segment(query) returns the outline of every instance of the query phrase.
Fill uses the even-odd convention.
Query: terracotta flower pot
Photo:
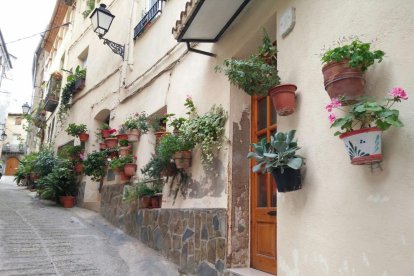
[[[349,132],[343,134],[339,136],[343,141],[345,145],[346,150],[351,160],[351,164],[358,165],[369,164],[379,162],[382,160],[381,142],[381,137],[382,131],[378,128],[375,127],[371,128],[367,128]]]
[[[73,196],[62,196],[61,199],[60,199],[64,208],[72,208],[74,206],[75,202],[75,197]]]
[[[120,141],[123,140],[128,140],[128,135],[126,134],[120,134],[116,135],[118,140]]]
[[[77,174],[81,174],[83,171],[83,164],[81,163],[76,163],[74,167],[74,169]]]
[[[119,174],[119,177],[120,183],[124,183],[129,181],[130,180],[130,176],[126,175],[122,169]]]
[[[124,173],[128,176],[134,176],[136,172],[137,168],[137,164],[133,163],[127,163],[129,164],[125,164],[124,169]]]
[[[104,139],[109,137],[111,133],[112,132],[108,129],[104,129],[106,130],[101,130],[101,135],[103,139],[104,137]]]
[[[99,149],[101,150],[105,150],[107,148],[106,143],[99,143]]]
[[[122,156],[127,156],[130,152],[130,148],[128,147],[120,147],[119,150],[119,155]]]
[[[278,192],[289,192],[301,189],[302,187],[302,183],[300,170],[296,170],[289,167],[285,167],[283,172],[282,174],[281,168],[274,168],[271,172],[275,180],[277,187]]]
[[[140,208],[149,208],[151,206],[150,197],[148,196],[143,196],[141,197],[140,198]]]
[[[137,129],[129,129],[131,130],[127,130],[126,132],[128,136],[128,141],[132,142],[136,142],[139,141],[140,133],[141,132]]]
[[[329,63],[323,66],[322,70],[324,78],[324,83],[325,89],[328,93],[331,99],[334,98],[338,98],[344,96],[347,104],[354,103],[357,98],[364,95],[365,83],[364,73],[358,68],[351,68],[348,64],[349,60],[345,60],[340,62],[335,62]]]
[[[117,138],[106,138],[105,141],[105,143],[107,147],[108,148],[112,149],[116,147],[118,143],[118,142]]]
[[[85,133],[80,133],[79,136],[80,141],[82,142],[86,142],[89,138],[89,134]]]
[[[273,105],[278,115],[282,116],[286,116],[291,114],[295,111],[296,107],[296,99],[295,92],[297,88],[295,84],[283,84],[272,88],[269,91],[269,95],[272,99]]]
[[[191,165],[191,158],[192,152],[190,151],[177,151],[173,156],[173,158],[175,162],[176,167],[179,169],[186,169],[190,167]]]
[[[162,194],[158,194],[151,196],[150,200],[151,204],[151,208],[161,208],[162,202]]]

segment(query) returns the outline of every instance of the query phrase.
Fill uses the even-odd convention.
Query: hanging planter
[[[89,138],[89,134],[85,133],[80,133],[78,136],[81,142],[86,142]]]
[[[111,133],[111,130],[109,129],[104,129],[102,130],[101,131],[101,135],[103,139],[105,139],[109,137]]]
[[[108,148],[112,149],[116,147],[118,143],[118,142],[117,138],[106,138],[105,141],[105,143],[107,147]]]
[[[282,172],[282,168],[278,167],[272,169],[271,172],[275,180],[277,187],[278,192],[282,193],[287,192],[295,191],[301,189],[302,187],[301,175],[300,170],[293,169],[288,167],[283,168],[283,174]]]
[[[278,115],[282,116],[286,116],[291,114],[295,111],[296,107],[296,97],[295,92],[297,89],[296,85],[292,84],[284,84],[273,87],[269,91],[269,95],[272,99],[273,105]]]
[[[119,155],[122,156],[128,156],[126,155],[130,154],[130,148],[128,147],[120,147],[119,150]]]
[[[153,208],[161,208],[162,202],[162,193],[157,194],[153,195],[150,198],[150,207]]]
[[[142,196],[140,198],[140,208],[149,208],[151,204],[150,196],[146,195]]]
[[[119,177],[120,183],[124,183],[129,181],[130,180],[130,176],[126,175],[122,169],[119,174]]]
[[[134,176],[136,172],[137,168],[137,164],[133,163],[127,163],[126,165],[125,163],[124,169],[124,173],[128,176]]]
[[[119,141],[124,140],[128,140],[128,135],[126,134],[120,134],[116,135],[116,136]]]
[[[74,206],[75,202],[75,197],[73,196],[61,196],[59,199],[59,200],[62,204],[64,208],[72,208]]]
[[[74,93],[78,92],[84,89],[85,85],[85,80],[84,78],[80,78],[76,80],[74,89]]]
[[[128,141],[132,142],[136,142],[139,141],[140,133],[141,132],[137,129],[128,129],[130,130],[126,130],[126,133],[128,137]]]
[[[101,150],[105,150],[107,148],[106,143],[99,143],[99,149]]]
[[[188,150],[190,151],[179,151],[174,154],[173,157],[175,164],[178,169],[186,169],[190,167],[191,165],[191,161],[192,151]]]
[[[369,164],[382,161],[381,142],[381,129],[374,127],[372,128],[367,128],[349,132],[343,134],[339,136],[343,141],[345,145],[346,150],[351,160],[351,164],[358,165]]]
[[[364,95],[365,87],[365,81],[364,74],[361,70],[360,67],[352,68],[349,65],[349,60],[345,60],[338,62],[332,62],[325,65],[322,69],[323,74],[324,78],[324,85],[327,92],[331,99],[336,98],[344,97],[346,102],[350,103],[355,102],[356,99]]]

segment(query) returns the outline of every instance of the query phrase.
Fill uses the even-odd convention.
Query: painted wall
[[[278,23],[282,13],[290,6],[296,7],[296,24],[292,32],[284,39],[278,34],[278,67],[282,81],[294,83],[298,86],[298,110],[294,115],[278,119],[279,130],[297,129],[298,140],[307,163],[304,187],[301,191],[278,195],[278,275],[414,275],[413,259],[414,233],[412,199],[414,195],[413,172],[410,167],[414,160],[414,150],[410,145],[413,140],[414,112],[412,108],[412,94],[414,87],[412,80],[414,59],[412,53],[414,22],[410,13],[414,8],[414,1],[394,1],[304,1],[278,1],[277,6]],[[397,105],[405,128],[391,129],[383,134],[383,155],[382,171],[376,168],[372,171],[369,166],[355,166],[350,164],[341,139],[332,135],[336,130],[330,129],[324,105],[330,100],[324,89],[320,58],[321,49],[342,36],[357,35],[365,41],[377,40],[373,46],[386,52],[385,61],[370,68],[366,74],[368,95],[382,97],[393,87],[402,86],[409,94],[410,100]]]

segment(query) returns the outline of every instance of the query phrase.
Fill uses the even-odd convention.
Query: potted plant
[[[172,116],[172,114],[162,114],[164,115],[158,114],[153,114],[149,119],[149,126],[154,132],[155,137],[156,135],[156,140],[158,144],[158,142],[161,137],[167,133],[166,129],[166,125],[168,118]]]
[[[128,140],[120,140],[119,143],[120,147],[119,148],[119,155],[122,156],[128,156],[126,155],[130,154],[131,145],[130,145]]]
[[[118,133],[116,136],[117,140],[120,141],[125,140],[123,141],[128,141],[128,135],[126,133],[124,126],[122,126],[118,129],[117,133]]]
[[[329,119],[332,127],[339,127],[340,131],[334,132],[345,142],[345,147],[351,160],[351,164],[358,165],[375,163],[382,161],[381,142],[381,133],[392,126],[399,127],[404,126],[399,119],[399,111],[395,109],[391,109],[394,103],[409,99],[406,93],[402,88],[396,87],[391,90],[388,97],[383,104],[379,104],[374,98],[363,98],[358,102],[350,106],[344,117],[338,118],[333,111],[334,108],[340,109],[346,102],[345,98],[338,99],[334,98],[325,108],[329,113]]]
[[[135,163],[137,158],[135,155],[132,159],[127,160],[127,162],[124,167],[124,173],[128,176],[134,176],[137,170],[137,164]],[[128,156],[128,157],[129,158],[131,155]]]
[[[134,185],[128,192],[126,196],[127,200],[131,201],[139,198],[140,202],[140,208],[161,208],[162,198],[162,190],[163,182],[157,179],[148,179],[144,178],[139,180]]]
[[[161,137],[158,146],[158,152],[164,160],[170,159],[174,159],[175,164],[178,169],[188,169],[191,165],[191,150],[194,148],[195,144],[191,139],[187,139],[182,136],[168,134]]]
[[[104,123],[98,128],[98,131],[97,136],[100,132],[100,136],[102,137],[102,139],[108,138],[110,135],[112,130],[109,125],[110,124]]]
[[[109,132],[110,133],[108,137],[104,139],[106,146],[108,149],[112,149],[116,148],[118,144],[118,140],[115,134],[116,132],[116,130],[114,129],[110,129]]]
[[[325,89],[328,93],[331,99],[335,98],[344,97],[343,103],[348,104],[354,102],[356,98],[363,96],[365,84],[364,73],[375,61],[381,62],[385,54],[382,50],[371,51],[371,43],[365,43],[355,38],[351,43],[345,44],[346,39],[339,41],[341,45],[332,49],[328,49],[323,55],[321,59],[324,65],[322,69]]]
[[[70,79],[74,81],[75,82],[74,87],[73,93],[79,92],[80,91],[84,89],[85,85],[86,73],[86,69],[81,69],[79,65],[78,65],[75,70],[75,72],[74,74],[69,76],[68,79],[68,80]]]
[[[296,151],[300,149],[294,139],[296,130],[292,130],[286,133],[278,132],[271,136],[271,141],[267,142],[265,137],[258,144],[252,144],[253,151],[248,154],[247,158],[252,158],[256,160],[256,164],[252,169],[253,172],[271,172],[276,182],[278,191],[281,192],[289,192],[301,189],[302,183],[300,169],[304,163],[304,158],[296,154]]]
[[[87,132],[87,128],[85,124],[79,124],[71,123],[66,129],[67,134],[75,137],[78,136],[81,142],[86,142],[89,138],[89,134],[85,133]]]
[[[125,156],[120,156],[117,158],[113,158],[109,163],[111,169],[118,173],[123,172],[124,170],[125,165],[128,163],[133,163],[133,159],[132,155],[129,155]]]
[[[93,181],[99,181],[106,175],[107,159],[107,154],[106,150],[104,151],[95,151],[87,155],[86,159],[83,162],[84,168],[84,172],[86,175],[90,176]]]
[[[148,132],[149,128],[148,122],[148,118],[145,112],[140,112],[142,113],[135,113],[127,118],[127,119],[123,124],[125,130],[128,135],[128,140],[132,142],[135,142],[139,140],[139,138],[140,134],[144,134]]]

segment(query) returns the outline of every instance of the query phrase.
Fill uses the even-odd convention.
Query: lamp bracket
[[[216,57],[216,54],[200,50],[196,49],[191,47],[190,42],[186,41],[188,51],[194,52],[199,54],[208,55],[206,56]]]
[[[107,39],[100,36],[98,37],[102,39],[103,39],[103,43],[104,45],[108,45],[111,50],[116,54],[120,55],[124,61],[124,59],[125,45],[123,45],[119,44]]]

